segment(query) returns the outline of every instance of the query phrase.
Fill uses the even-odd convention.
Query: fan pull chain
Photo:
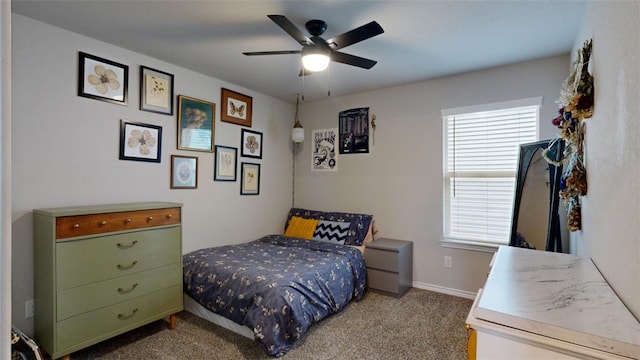
[[[330,97],[331,95],[330,86],[331,88],[331,66],[328,67],[327,76],[327,81],[328,87],[327,85],[328,91],[327,96]]]

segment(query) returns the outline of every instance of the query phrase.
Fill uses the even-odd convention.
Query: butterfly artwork
[[[232,123],[243,126],[252,127],[252,97],[230,90],[223,88],[221,90],[221,102],[222,106],[221,113],[221,121]]]
[[[245,104],[238,106],[236,106],[232,100],[229,100],[229,111],[231,116],[236,116],[242,118],[244,118]]]

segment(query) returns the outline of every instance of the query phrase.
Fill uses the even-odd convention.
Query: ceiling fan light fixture
[[[325,70],[329,66],[330,58],[327,52],[319,49],[309,48],[304,48],[302,54],[302,63],[304,68],[309,71],[313,72],[317,72]]]

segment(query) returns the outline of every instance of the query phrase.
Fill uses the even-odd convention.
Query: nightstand
[[[413,243],[410,241],[397,240],[385,238],[380,238],[366,245],[365,256],[365,261],[367,269],[367,283],[369,288],[385,294],[400,297],[412,287],[412,257]]]

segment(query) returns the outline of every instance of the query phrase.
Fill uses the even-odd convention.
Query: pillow
[[[341,244],[341,245],[345,244],[349,229],[351,224],[347,222],[343,222],[331,221],[320,220],[317,224],[317,226],[313,234],[313,240],[331,243]]]
[[[369,226],[368,230],[364,239],[362,243],[362,245],[365,245],[371,242],[373,242],[374,238],[374,236],[377,232],[378,231],[376,226],[375,225],[375,221],[372,220]]]
[[[292,217],[296,216],[306,219],[314,219],[330,221],[346,222],[351,224],[349,230],[345,243],[347,245],[362,245],[371,225],[373,216],[368,214],[329,212],[296,208],[291,208],[288,214],[284,229],[286,229]]]
[[[304,219],[300,217],[293,216],[286,230],[284,235],[288,237],[293,237],[305,239],[309,240],[313,237],[316,227],[319,221],[315,219]]]

